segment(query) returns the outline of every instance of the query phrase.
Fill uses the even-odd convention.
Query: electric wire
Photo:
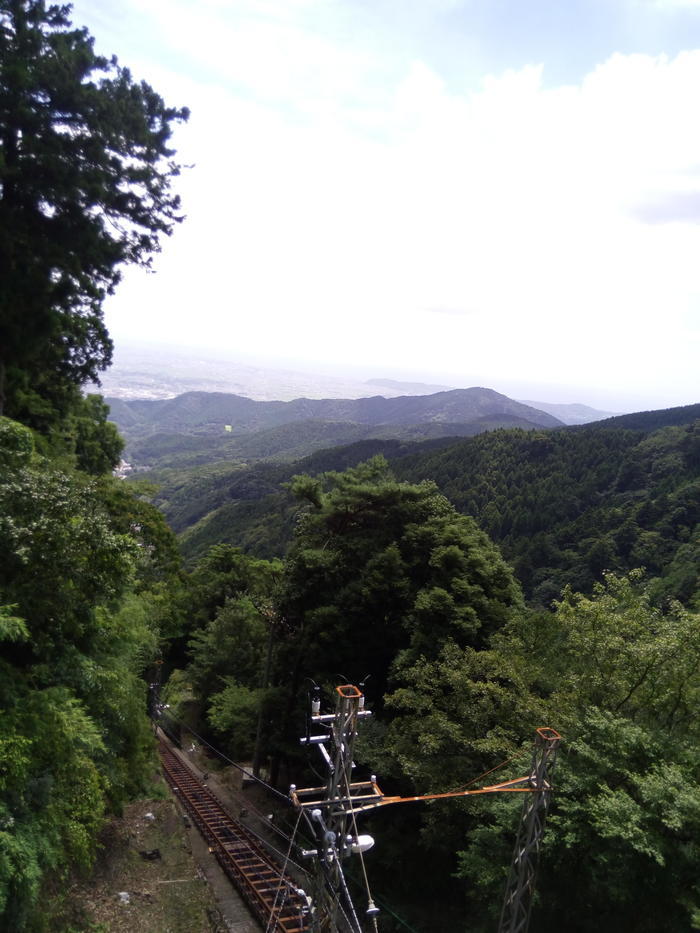
[[[321,868],[323,887],[326,894],[332,901],[335,907],[342,915],[351,933],[358,933],[352,930],[353,924],[342,904],[339,894],[331,878],[329,869],[326,863],[322,863]],[[331,933],[338,933],[338,927],[334,920],[331,919],[333,913],[329,911],[326,917],[333,926]]]
[[[333,896],[338,909],[342,915],[346,923],[348,928],[352,930],[352,924],[351,920],[343,906],[337,893]],[[362,933],[361,929],[359,933]],[[333,932],[336,933],[336,931]]]
[[[241,805],[254,813],[263,825],[272,830],[282,837],[286,843],[289,841],[289,834],[273,821],[268,818],[269,817],[254,805],[244,794],[232,787],[227,788],[233,798]]]
[[[231,759],[196,732],[189,726],[177,717],[168,713],[167,718],[177,723],[224,760],[251,779],[262,785],[273,794],[291,805],[292,802],[290,797],[255,775],[249,770],[243,767]]]
[[[484,772],[465,784],[451,790],[447,793],[457,793],[468,788],[472,785],[505,766],[518,758],[523,757],[523,752],[521,750],[490,769]]]
[[[285,881],[285,874],[290,858],[291,851],[299,824],[301,818],[302,812],[300,809],[293,832],[289,841],[289,845],[280,876],[272,907],[270,913],[265,931],[267,933],[274,928],[270,927],[274,920],[277,903],[282,886]]]
[[[279,850],[252,829],[249,825],[245,824],[245,828],[268,849],[287,862],[292,865],[308,879],[310,878],[309,872],[290,857]]]
[[[267,826],[275,830],[286,842],[290,842],[290,836],[279,827],[272,823],[245,798],[241,798],[235,791],[229,789],[232,796],[237,800],[244,803],[257,814],[259,819]],[[285,854],[274,846],[270,842],[257,832],[246,822],[244,827],[264,846],[270,851],[281,858],[285,858]],[[307,869],[293,860],[287,855],[286,860],[292,865],[309,881],[310,875]]]
[[[356,927],[357,933],[362,933],[362,929],[348,888],[340,860],[338,858],[337,867],[338,877],[347,903],[351,912]],[[346,914],[346,920],[348,919]]]
[[[364,856],[361,848],[358,843],[358,853],[360,857],[360,862],[364,879],[366,892],[368,900],[368,908],[374,906],[372,895],[370,888],[369,881],[365,865]],[[355,839],[359,841],[359,833],[357,825],[355,812],[352,803],[351,789],[346,775],[346,790],[348,799],[348,803],[355,834]],[[376,916],[372,915],[372,920],[373,930],[377,933],[377,923]]]
[[[339,910],[343,917],[348,928],[352,931],[352,922],[342,904],[338,898],[336,898],[337,905]],[[337,933],[337,930],[333,932]]]
[[[375,900],[382,910],[392,915],[397,922],[412,933],[420,933],[414,928],[406,920],[401,917],[392,909],[381,895],[375,895]],[[346,876],[356,888],[362,890],[363,884],[350,874]]]

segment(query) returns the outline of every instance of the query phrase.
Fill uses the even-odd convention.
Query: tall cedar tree
[[[148,265],[161,240],[181,218],[179,198],[171,189],[180,168],[168,143],[174,123],[188,119],[188,110],[169,108],[148,84],[136,81],[116,61],[94,54],[93,40],[85,28],[74,28],[69,20],[70,6],[48,6],[41,0],[0,0],[0,301],[0,411],[42,429],[66,412],[80,385],[97,377],[111,362],[112,344],[103,321],[102,307],[105,297],[114,291],[124,263]]]

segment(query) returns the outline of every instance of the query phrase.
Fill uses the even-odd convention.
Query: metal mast
[[[529,777],[529,783],[534,792],[525,795],[521,819],[510,869],[499,926],[499,933],[527,933],[535,884],[539,851],[543,836],[545,820],[551,798],[551,773],[554,766],[561,737],[553,728],[541,728],[536,730],[535,747]]]
[[[360,854],[373,844],[371,836],[357,836],[355,812],[370,800],[382,799],[375,781],[352,783],[353,756],[358,720],[372,715],[364,706],[364,696],[357,686],[347,684],[336,687],[336,710],[330,714],[320,714],[320,689],[316,686],[312,694],[310,724],[323,731],[312,736],[309,728],[301,744],[317,746],[326,764],[329,777],[325,786],[297,790],[295,784],[290,788],[292,798],[301,809],[316,840],[316,849],[302,853],[314,857],[317,876],[315,908],[312,923],[313,933],[362,933],[362,927],[348,890],[343,870],[343,861],[353,854]],[[366,915],[373,919],[378,912],[370,896]]]

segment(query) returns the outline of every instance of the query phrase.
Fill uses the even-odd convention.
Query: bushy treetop
[[[117,61],[96,54],[88,30],[71,26],[69,6],[46,5],[42,0],[0,0],[0,268],[0,414],[2,410],[4,376],[7,380],[8,413],[20,417],[28,399],[17,402],[15,396],[30,393],[56,401],[69,387],[93,379],[110,364],[112,345],[102,319],[102,303],[118,283],[124,263],[146,264],[181,217],[179,196],[172,191],[172,180],[181,170],[169,145],[173,124],[188,117],[186,109],[169,108],[148,84],[136,81]]]

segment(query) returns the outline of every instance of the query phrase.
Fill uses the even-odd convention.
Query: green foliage
[[[671,427],[648,434],[594,426],[540,434],[515,431],[496,431],[430,454],[409,456],[394,464],[400,478],[415,481],[429,475],[460,511],[473,515],[511,562],[528,598],[545,607],[560,595],[565,585],[587,593],[605,570],[625,572],[643,565],[651,577],[667,576],[679,550],[694,537],[700,517],[700,477],[693,453],[696,428],[692,423],[682,427]],[[666,596],[692,600],[696,578],[693,574],[691,551],[674,566],[674,581],[657,587]]]
[[[510,656],[498,650],[477,650],[446,642],[433,661],[422,657],[410,665],[400,665],[395,678],[400,685],[387,696],[386,704],[393,718],[383,739],[384,754],[394,759],[399,766],[398,773],[409,779],[414,787],[421,793],[445,790],[464,784],[465,780],[489,769],[496,762],[512,756],[519,748],[523,736],[533,731],[544,712],[542,703],[532,691],[531,666],[522,658]]]
[[[34,453],[34,445],[31,432],[19,423],[9,418],[0,416],[0,467],[3,471],[14,470],[28,466]]]
[[[128,538],[113,531],[93,489],[65,473],[48,468],[40,470],[20,470],[6,478],[0,487],[0,591],[5,599],[17,605],[19,615],[24,619],[31,634],[30,656],[24,647],[18,653],[28,661],[58,663],[66,651],[89,649],[99,629],[94,610],[96,602],[108,602],[118,597],[131,577],[133,546]]]
[[[520,604],[519,589],[497,551],[470,518],[458,514],[430,482],[416,485],[396,482],[383,458],[378,457],[340,474],[326,474],[317,484],[301,477],[293,486],[315,503],[299,523],[297,535],[287,559],[277,607],[290,631],[278,655],[278,678],[288,684],[292,673],[292,693],[299,688],[301,678],[309,676],[333,688],[341,676],[355,683],[369,676],[368,688],[379,709],[392,671],[399,680],[402,671],[427,659],[437,661],[447,645],[456,650],[484,645],[490,634],[503,627]]]
[[[5,606],[0,606],[0,642],[7,641],[15,642],[29,640],[30,634],[24,620],[11,614],[11,607]]]
[[[135,556],[141,586],[151,586],[155,583],[169,580],[180,570],[181,560],[175,536],[159,511],[139,493],[138,487],[104,475],[96,485],[102,502],[108,511],[112,527],[124,535],[128,535],[136,544]]]
[[[692,422],[647,434],[596,425],[548,432],[497,431],[458,443],[441,441],[417,446],[387,441],[371,441],[317,453],[293,467],[262,463],[250,466],[218,464],[198,471],[162,471],[153,475],[162,487],[155,500],[181,535],[183,551],[188,559],[200,559],[213,544],[224,542],[266,558],[283,555],[293,538],[299,505],[285,489],[298,470],[313,476],[355,465],[368,455],[384,451],[399,479],[415,483],[430,477],[461,512],[472,515],[511,562],[528,598],[541,606],[550,606],[567,584],[587,593],[605,569],[625,572],[643,565],[654,582],[656,599],[677,598],[688,604],[699,598],[697,544],[700,491],[698,429]]]
[[[0,14],[0,260],[3,273],[0,289],[0,413],[7,394],[7,413],[44,432],[63,422],[76,396],[75,388],[94,378],[110,363],[112,345],[102,320],[102,302],[115,289],[123,263],[146,263],[179,218],[179,198],[171,192],[172,180],[180,170],[168,145],[172,124],[187,117],[187,112],[166,107],[160,97],[145,83],[135,83],[128,70],[94,52],[93,41],[85,29],[73,28],[68,18],[69,6],[46,6],[43,0],[21,0],[3,4]]]
[[[195,631],[189,643],[189,650],[192,658],[188,672],[197,695],[204,703],[233,677],[240,684],[256,688],[262,681],[264,651],[268,630],[263,617],[249,597],[228,598],[204,628]]]
[[[78,469],[93,475],[99,475],[111,472],[119,463],[124,443],[115,426],[107,420],[109,408],[103,401],[101,396],[92,394],[82,400],[82,410],[74,416],[76,440],[75,440],[77,464]]]
[[[280,563],[258,560],[245,554],[240,549],[221,544],[211,548],[204,558],[199,562],[188,577],[185,610],[191,620],[193,629],[202,628],[214,619],[217,613],[228,601],[247,594],[269,595],[274,588],[281,569]]]
[[[158,606],[180,563],[172,537],[157,512],[106,477],[120,457],[122,442],[99,395],[82,398],[80,388],[108,365],[113,348],[102,319],[103,300],[115,289],[124,263],[148,264],[160,241],[181,218],[171,183],[180,170],[168,145],[172,125],[188,114],[168,108],[147,84],[134,82],[126,68],[95,54],[88,31],[71,27],[68,6],[47,5],[41,0],[18,0],[0,5],[0,410],[24,422],[24,426],[0,416],[0,634],[4,653],[0,666],[0,928],[19,932],[49,930],[45,880],[65,888],[70,871],[90,868],[104,814],[144,785],[151,762],[152,742],[146,717],[143,672],[159,649]]]
[[[140,675],[158,652],[159,635],[151,617],[152,596],[139,576],[141,543],[113,522],[115,480],[89,481],[85,474],[58,469],[54,464],[33,456],[30,430],[4,420],[0,424],[0,457],[5,465],[0,481],[0,638],[4,643],[0,674],[0,714],[3,724],[0,775],[0,927],[20,931],[42,928],[35,904],[47,874],[63,884],[70,870],[90,867],[106,807],[118,808],[126,798],[144,786],[151,763],[152,739],[145,714],[146,686]],[[126,512],[128,490],[118,489],[117,499]]]
[[[188,706],[196,702],[191,683],[186,672],[180,669],[173,669],[161,692],[162,701],[169,706],[175,718],[182,719]]]
[[[3,734],[3,775],[0,784],[0,914],[7,929],[20,930],[31,924],[32,905],[37,896],[43,873],[50,870],[57,878],[65,878],[69,865],[86,867],[91,863],[104,810],[103,783],[94,760],[106,752],[98,729],[72,691],[62,687],[33,688],[3,664],[2,678]]]
[[[212,549],[185,579],[176,612],[188,620],[189,639],[186,645],[177,641],[170,650],[170,662],[179,664],[188,659],[186,670],[174,669],[162,693],[177,718],[184,718],[199,731],[213,730],[220,741],[236,754],[249,754],[252,746],[250,721],[257,720],[261,703],[268,699],[263,689],[266,673],[266,658],[275,618],[271,600],[279,580],[282,565],[254,559],[233,548],[221,545]]]
[[[239,759],[247,759],[252,756],[262,694],[261,689],[255,690],[237,683],[232,677],[225,679],[223,689],[213,696],[208,718],[215,732],[225,737],[225,741],[229,754]]]
[[[558,645],[557,662],[561,672],[552,701],[580,716],[592,705],[629,717],[637,723],[664,723],[669,738],[680,732],[687,734],[688,725],[694,722],[699,699],[700,632],[697,619],[676,603],[663,612],[651,606],[647,591],[637,588],[642,574],[633,571],[626,579],[607,574],[604,585],[598,584],[591,599],[567,590],[557,608],[553,636]]]
[[[530,669],[531,690],[538,698],[540,713],[566,736],[556,774],[556,795],[550,819],[538,883],[541,894],[533,922],[543,931],[568,930],[685,931],[700,908],[697,837],[700,817],[699,745],[700,631],[698,620],[676,605],[664,613],[653,607],[636,574],[624,579],[609,574],[590,598],[568,592],[553,616],[537,620],[547,631],[534,634],[521,622],[494,640],[494,651]],[[506,802],[496,802],[469,832],[461,857],[461,873],[484,917],[504,880],[516,813]],[[534,636],[541,651],[535,659],[527,650]]]
[[[599,423],[600,427],[611,429],[623,428],[627,429],[640,430],[647,432],[656,430],[664,427],[684,425],[697,421],[700,417],[700,403],[667,409],[639,412],[608,418]]]
[[[697,825],[700,799],[698,738],[700,648],[698,620],[672,598],[697,599],[697,427],[690,425],[644,434],[595,428],[543,433],[499,432],[426,454],[396,459],[395,471],[420,482],[399,481],[380,458],[347,470],[291,479],[281,471],[237,470],[230,483],[263,509],[281,481],[297,496],[296,532],[277,586],[266,591],[276,611],[267,619],[258,611],[252,559],[228,547],[201,561],[190,580],[194,626],[188,674],[218,739],[242,755],[250,753],[263,697],[259,689],[268,621],[274,620],[274,678],[291,696],[271,703],[276,729],[264,733],[268,750],[292,762],[301,721],[297,705],[307,675],[332,688],[340,678],[358,682],[370,673],[367,691],[378,715],[359,746],[360,759],[405,792],[442,791],[461,785],[509,758],[508,776],[527,773],[535,727],[548,723],[564,733],[565,742],[555,777],[557,790],[541,866],[539,899],[533,920],[541,930],[687,930],[699,913]],[[480,798],[426,807],[421,816],[398,815],[381,830],[389,864],[402,857],[402,880],[386,871],[380,885],[393,891],[414,923],[430,930],[430,921],[410,905],[416,881],[441,893],[445,928],[458,928],[466,908],[474,932],[494,928],[518,819],[518,800]],[[425,476],[432,472],[464,511],[472,512],[515,560],[537,602],[554,605],[554,611],[525,611],[512,572],[475,521],[458,513]],[[611,566],[626,569],[645,562],[648,585],[636,570],[626,576],[605,573]],[[405,849],[406,834],[419,838],[416,860]],[[240,515],[238,498],[227,515]],[[458,871],[460,887],[446,880]]]

